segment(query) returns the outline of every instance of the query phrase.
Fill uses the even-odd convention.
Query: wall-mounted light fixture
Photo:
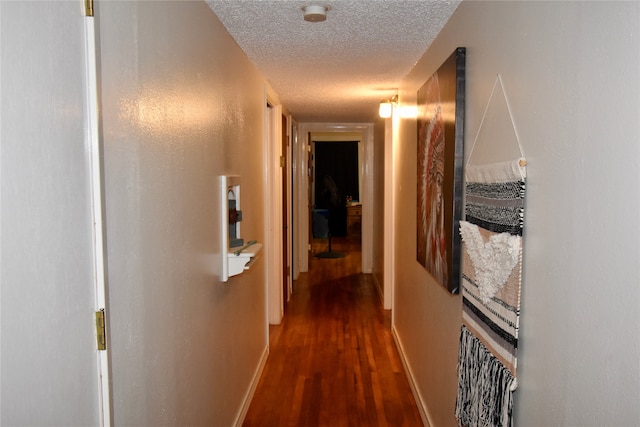
[[[397,106],[398,100],[398,96],[397,94],[392,97],[388,99],[380,101],[379,112],[379,116],[382,118],[390,118],[392,115],[394,106]]]

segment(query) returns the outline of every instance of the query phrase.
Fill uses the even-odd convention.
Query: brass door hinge
[[[98,350],[106,350],[106,339],[105,316],[105,310],[101,309],[95,313],[96,334],[97,338],[97,346]]]
[[[286,160],[285,156],[280,156],[280,167],[282,168],[286,166]]]
[[[93,0],[84,0],[84,6],[85,16],[89,17],[93,17],[94,15],[94,4]]]

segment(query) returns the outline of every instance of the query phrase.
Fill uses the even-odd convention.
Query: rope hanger
[[[470,151],[466,166],[468,166],[472,157],[473,152],[479,136],[484,124],[485,119],[493,98],[498,82],[500,85],[501,91],[506,104],[512,126],[521,156],[519,162],[519,166],[523,167],[526,166],[526,159],[524,153],[516,127],[512,112],[506,93],[502,79],[501,74],[498,72],[488,101],[483,114],[480,124]]]

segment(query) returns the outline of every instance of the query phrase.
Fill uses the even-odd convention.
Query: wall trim
[[[410,387],[418,408],[422,420],[425,427],[436,425],[431,422],[431,417],[427,406],[416,384],[417,384],[412,370],[406,356],[402,343],[395,325],[392,324],[391,328],[392,330],[392,335],[396,344],[403,366],[409,382]]]
[[[269,346],[267,345],[264,350],[257,366],[246,394],[244,398],[239,412],[234,423],[233,422],[234,427],[241,427],[244,422],[252,400],[265,367],[269,353]]]

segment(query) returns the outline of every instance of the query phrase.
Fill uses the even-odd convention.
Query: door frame
[[[93,225],[92,235],[94,267],[95,311],[103,311],[105,318],[105,334],[108,338],[108,321],[105,260],[103,204],[104,196],[104,188],[102,168],[102,142],[100,132],[100,98],[98,80],[98,47],[96,38],[97,34],[95,16],[84,16],[85,45],[86,89],[86,136],[89,149],[90,179]],[[98,404],[101,426],[106,427],[112,425],[109,350],[109,342],[104,350],[96,350],[97,366],[97,372],[99,384],[99,400]]]
[[[286,306],[291,294],[291,240],[290,235],[291,231],[290,227],[291,221],[290,208],[291,204],[290,195],[290,184],[289,179],[291,176],[290,133],[290,118],[284,114],[281,114],[281,159],[280,164],[281,186],[281,201],[282,205],[281,216],[281,226],[282,233],[281,237],[282,251],[282,265],[283,269],[282,276],[282,298],[283,316],[286,312]]]
[[[280,324],[285,312],[285,306],[293,291],[293,280],[296,273],[293,263],[294,251],[297,247],[292,236],[299,231],[293,229],[293,225],[299,222],[296,218],[297,213],[294,208],[292,193],[297,176],[294,168],[300,163],[294,158],[295,152],[294,145],[298,146],[298,137],[293,135],[293,128],[298,129],[298,124],[275,99],[269,88],[265,87],[264,139],[265,177],[265,237],[267,296],[267,310],[268,324]],[[286,225],[282,222],[286,214]],[[284,157],[284,163],[280,162]]]
[[[298,183],[307,183],[310,165],[308,163],[308,148],[311,144],[309,134],[316,132],[360,132],[362,136],[362,148],[363,156],[361,160],[359,173],[362,190],[360,197],[362,204],[362,273],[371,273],[373,260],[373,214],[372,210],[373,204],[374,148],[374,127],[372,123],[299,123],[298,138],[302,143],[297,145],[294,156],[300,167],[295,170],[295,178]],[[294,235],[297,236],[297,244],[295,248],[294,261],[297,265],[298,271],[305,272],[309,270],[309,263],[308,248],[310,244],[309,238],[310,222],[308,216],[301,213],[309,211],[309,203],[308,186],[299,184],[293,201],[294,209],[299,210],[300,221],[294,225],[295,229]]]
[[[282,170],[280,166],[280,159],[282,155],[282,122],[283,108],[275,102],[265,89],[265,142],[264,146],[265,166],[265,190],[264,194],[265,210],[265,243],[264,247],[266,260],[267,310],[268,324],[280,324],[284,314],[283,271],[282,224]]]

